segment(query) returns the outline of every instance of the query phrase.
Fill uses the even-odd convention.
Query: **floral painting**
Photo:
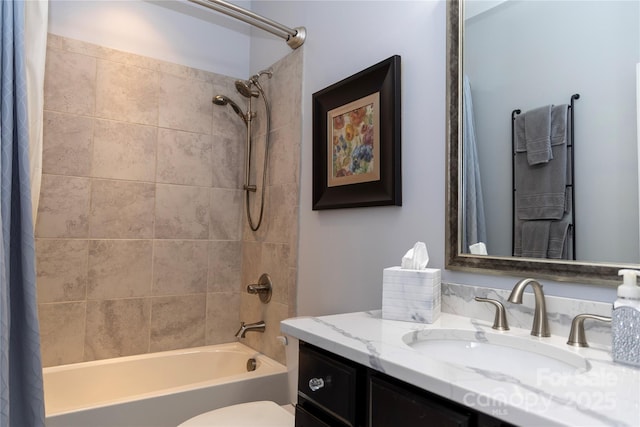
[[[379,93],[375,93],[328,112],[328,122],[329,126],[328,157],[328,186],[334,186],[373,181],[379,179]]]

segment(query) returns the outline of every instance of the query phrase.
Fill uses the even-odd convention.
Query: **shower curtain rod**
[[[232,17],[259,28],[284,39],[289,46],[293,49],[300,47],[304,43],[306,35],[306,31],[304,27],[297,27],[292,29],[272,20],[230,3],[223,0],[188,0],[194,3],[201,5]]]

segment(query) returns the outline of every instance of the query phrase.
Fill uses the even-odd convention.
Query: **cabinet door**
[[[369,386],[370,394],[369,427],[430,427],[469,427],[472,416],[470,412],[460,411],[444,405],[440,402],[410,389],[405,385],[401,387],[385,379],[370,375]]]

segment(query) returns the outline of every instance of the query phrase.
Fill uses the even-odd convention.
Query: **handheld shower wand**
[[[217,95],[213,98],[212,102],[217,105],[229,105],[237,115],[241,117],[244,122],[247,123],[247,115],[243,113],[238,105],[233,101],[229,98],[223,95]]]

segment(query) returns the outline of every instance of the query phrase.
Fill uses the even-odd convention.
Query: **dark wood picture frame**
[[[385,60],[313,94],[313,210],[390,205],[402,206],[401,157],[401,95],[400,72],[401,58],[397,54]],[[354,103],[373,94],[379,94],[378,115],[376,141],[379,145],[378,158],[374,158],[379,168],[379,179],[361,182],[329,186],[329,155],[333,156],[333,147],[330,152],[329,136],[333,129],[329,130],[329,112],[339,111],[341,107]]]

